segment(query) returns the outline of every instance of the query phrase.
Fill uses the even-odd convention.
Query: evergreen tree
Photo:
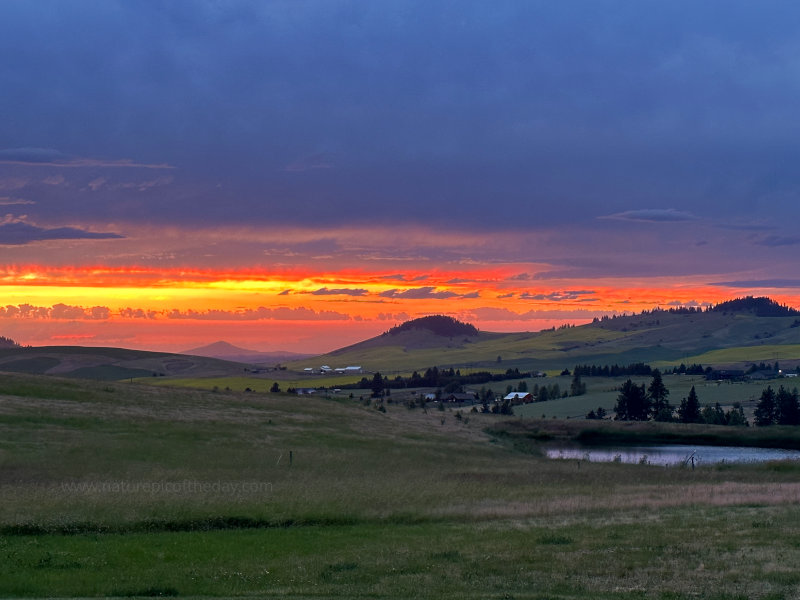
[[[652,380],[647,390],[651,403],[653,416],[658,420],[670,420],[662,418],[668,413],[671,419],[672,409],[667,399],[669,395],[669,391],[663,382],[661,372],[656,368],[652,373]]]
[[[381,397],[384,387],[383,379],[380,373],[376,372],[373,377],[371,385],[372,395],[374,397]]]
[[[279,393],[280,391],[280,387],[278,383],[279,382],[274,382],[271,387],[270,390],[270,392],[275,393]]]
[[[737,402],[733,404],[732,408],[725,413],[726,420],[726,424],[732,426],[749,426],[741,404]]]
[[[776,395],[777,423],[780,425],[800,425],[800,404],[798,401],[798,391],[796,388],[790,392],[781,385]]]
[[[761,396],[754,412],[754,421],[757,426],[766,426],[771,425],[777,422],[777,405],[775,391],[769,386],[763,390]]]
[[[718,425],[725,425],[727,422],[726,416],[719,403],[718,402],[713,406],[706,406],[701,410],[702,421],[707,424]]]
[[[689,397],[683,399],[678,410],[679,420],[683,423],[698,423],[701,419],[699,400],[693,385],[688,396]]]
[[[582,382],[580,373],[577,368],[574,371],[574,373],[570,388],[570,396],[578,396],[586,394],[586,384]]]
[[[615,408],[617,415],[617,420],[623,420],[644,421],[649,418],[650,410],[650,405],[644,385],[636,385],[629,378],[623,385],[619,394]]]

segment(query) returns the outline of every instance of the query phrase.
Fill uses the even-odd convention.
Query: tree
[[[381,397],[384,387],[383,379],[380,373],[376,372],[373,377],[372,382],[370,387],[372,391],[372,397]]]
[[[570,396],[578,396],[586,394],[586,384],[582,382],[581,377],[579,371],[575,368],[573,377],[570,388]]]
[[[668,401],[669,391],[663,382],[661,373],[657,368],[652,372],[652,379],[647,391],[650,398],[652,414],[656,420],[671,420],[672,414],[672,409]]]
[[[548,387],[544,385],[539,389],[536,399],[539,402],[541,402],[549,400],[549,394]]]
[[[754,421],[757,426],[768,426],[777,423],[777,405],[775,392],[769,385],[762,393],[754,412]]]
[[[800,425],[800,404],[798,401],[798,391],[796,388],[790,392],[781,385],[776,395],[777,423],[780,425]]]
[[[528,388],[527,383],[523,380],[518,383],[517,390],[519,392],[527,393],[528,392]]]
[[[650,403],[644,385],[636,385],[629,378],[623,385],[619,394],[615,408],[617,415],[617,420],[623,420],[644,421],[649,418],[650,410]]]
[[[732,426],[749,426],[741,404],[737,402],[733,404],[732,408],[725,412],[726,424]]]
[[[693,385],[690,391],[688,397],[683,399],[678,409],[678,414],[680,422],[685,423],[697,423],[701,421],[700,404],[694,387]]]
[[[280,387],[278,383],[279,382],[274,382],[271,387],[270,390],[270,392],[275,393],[279,393],[280,391]]]
[[[726,415],[718,402],[713,406],[707,406],[702,409],[701,414],[703,422],[713,425],[726,425],[727,423]]]

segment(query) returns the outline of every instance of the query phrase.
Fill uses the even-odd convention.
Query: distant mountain
[[[282,351],[262,352],[238,347],[222,340],[208,345],[184,351],[181,354],[222,359],[237,362],[259,364],[276,364],[293,360],[301,360],[313,355]]]

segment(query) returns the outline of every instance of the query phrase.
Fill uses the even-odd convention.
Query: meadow
[[[496,416],[407,408],[400,402],[384,403],[382,412],[371,402],[269,394],[166,388],[140,384],[91,382],[24,375],[0,375],[0,597],[174,596],[516,598],[794,598],[800,594],[800,577],[794,568],[800,558],[800,464],[778,463],[689,469],[547,460],[536,442],[523,448],[485,431],[502,421]]]

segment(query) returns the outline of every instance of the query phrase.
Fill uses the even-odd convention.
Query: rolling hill
[[[381,335],[318,357],[290,363],[288,367],[299,369],[327,364],[332,366],[359,365],[368,371],[403,372],[431,366],[497,368],[504,369],[514,367],[542,370],[570,368],[576,364],[621,364],[639,362],[662,364],[698,363],[731,366],[766,360],[779,360],[800,363],[800,311],[782,306],[767,298],[743,298],[723,303],[707,310],[686,309],[654,310],[634,315],[607,317],[583,326],[569,326],[533,333],[494,333],[460,329],[456,320],[450,330],[438,327],[446,317],[439,317],[435,327],[423,319],[410,321]]]
[[[161,353],[113,348],[70,346],[43,346],[39,347],[13,347],[0,349],[0,371],[52,375],[100,380],[116,380],[145,377],[177,376],[188,377],[204,377],[238,375],[242,374],[243,364],[212,358],[179,354]]]

